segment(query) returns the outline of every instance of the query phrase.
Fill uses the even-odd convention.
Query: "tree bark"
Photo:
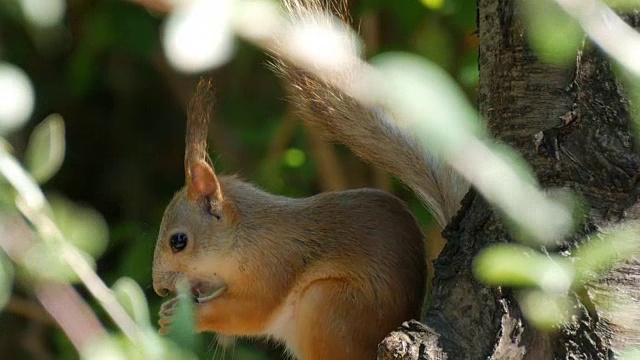
[[[639,188],[640,160],[630,113],[630,102],[622,85],[615,78],[610,64],[601,53],[587,42],[583,49],[577,49],[575,67],[558,67],[541,62],[529,47],[520,16],[518,2],[514,0],[478,0],[478,19],[480,42],[479,67],[480,71],[479,110],[494,136],[517,151],[527,160],[543,187],[566,187],[583,198],[588,210],[577,231],[562,247],[563,252],[570,253],[584,242],[586,236],[628,220],[640,218]],[[595,297],[640,303],[640,262],[632,261],[611,272],[597,283],[591,284],[577,294],[578,316],[551,334],[539,332],[524,319],[515,299],[515,290],[485,286],[477,281],[472,274],[472,262],[480,250],[496,243],[513,241],[499,218],[482,198],[471,191],[465,199],[458,215],[443,232],[448,241],[435,266],[434,288],[430,308],[421,322],[406,322],[402,328],[388,336],[379,346],[379,359],[607,359],[629,346],[638,346],[640,342],[639,324],[621,324],[612,310],[601,308]],[[638,12],[626,19],[636,28],[640,23]],[[537,135],[543,135],[538,147],[535,142]]]

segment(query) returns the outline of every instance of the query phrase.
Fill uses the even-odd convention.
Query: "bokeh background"
[[[151,263],[157,230],[164,208],[173,194],[183,183],[183,153],[186,104],[200,75],[212,76],[218,89],[210,138],[211,154],[218,172],[238,174],[271,192],[296,197],[307,196],[323,191],[368,186],[392,191],[407,201],[431,238],[430,256],[436,256],[442,244],[431,224],[429,215],[411,193],[381,169],[374,169],[358,160],[343,147],[327,143],[316,133],[304,127],[289,109],[282,83],[268,68],[266,55],[250,45],[241,43],[230,63],[208,74],[187,75],[177,72],[168,64],[161,47],[163,15],[123,0],[64,0],[64,15],[55,23],[42,25],[25,16],[23,0],[0,0],[0,61],[12,63],[23,69],[31,79],[36,95],[35,109],[27,125],[7,137],[19,158],[25,152],[29,132],[50,113],[61,113],[66,125],[66,157],[58,174],[43,186],[47,194],[58,194],[75,202],[95,209],[104,216],[109,228],[109,242],[97,262],[97,272],[109,286],[122,276],[132,277],[144,290],[154,315],[161,301],[151,289]],[[397,50],[417,53],[439,64],[455,78],[473,102],[478,78],[477,63],[476,9],[474,0],[350,0],[353,19],[367,46],[367,56]],[[78,356],[64,335],[18,279],[8,305],[0,314],[0,358],[72,359]],[[268,344],[243,343],[226,352],[238,359],[279,358],[279,352]],[[207,334],[199,355],[208,359],[220,354]],[[108,328],[113,325],[98,307],[91,303]],[[49,0],[37,0],[44,6]]]

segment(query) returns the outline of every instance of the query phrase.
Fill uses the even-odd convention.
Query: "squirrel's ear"
[[[187,192],[189,199],[194,200],[202,197],[206,197],[212,200],[221,201],[223,198],[218,180],[211,166],[206,161],[197,161],[191,164],[187,170]]]

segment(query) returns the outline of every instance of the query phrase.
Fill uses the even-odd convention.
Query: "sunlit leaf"
[[[69,242],[96,259],[103,253],[106,248],[108,240],[108,228],[105,220],[98,212],[91,208],[74,203],[60,196],[50,196],[50,202],[55,221],[65,237]]]
[[[621,354],[617,356],[616,357],[617,360],[636,360],[640,359],[640,348],[635,347],[637,348],[634,348],[628,349]]]
[[[563,294],[570,288],[573,277],[573,272],[569,263],[560,257],[551,258],[524,246],[513,244],[502,244],[493,246],[484,250],[477,256],[474,268],[474,272],[479,280],[491,285],[537,287],[547,292]]]
[[[22,70],[14,65],[0,61],[0,136],[20,127],[28,120],[32,113],[35,101],[35,92],[27,74]]]
[[[143,292],[139,285],[133,280],[127,277],[122,277],[112,286],[118,300],[123,306],[138,325],[143,328],[151,328],[148,306]]]
[[[141,330],[142,338],[136,339],[139,341],[134,344],[122,335],[109,335],[89,343],[87,347],[81,351],[82,358],[86,360],[145,360],[149,359],[160,360],[171,360],[175,359],[194,360],[198,359],[187,349],[181,349],[171,342],[150,330]]]
[[[551,330],[569,319],[574,313],[574,307],[569,297],[565,295],[551,294],[537,290],[524,291],[519,298],[519,302],[522,310],[527,319],[533,323],[536,327],[547,330]]]
[[[66,9],[66,1],[62,0],[49,0],[45,1],[37,0],[19,0],[25,18],[32,24],[37,26],[46,28],[54,26],[60,23],[63,19]]]
[[[288,167],[297,168],[301,166],[305,163],[306,159],[305,153],[301,150],[296,148],[289,148],[284,154],[284,160]]]
[[[69,244],[61,242],[38,242],[31,247],[26,253],[23,259],[23,263],[27,269],[33,276],[64,282],[77,283],[79,279],[71,266],[66,260],[65,251],[77,251],[92,268],[95,269],[95,263],[89,255],[81,251],[74,248]]]
[[[523,6],[522,13],[525,17],[530,44],[534,49],[539,57],[549,62],[565,64],[575,62],[577,51],[580,47],[584,34],[578,22],[565,13],[553,0],[537,0],[535,1],[524,1],[520,3]]]
[[[420,0],[421,3],[428,8],[434,9],[438,9],[442,8],[443,4],[444,4],[444,0]]]
[[[14,273],[12,264],[7,258],[1,250],[0,252],[0,309],[1,311],[10,298],[12,292],[13,278]]]
[[[56,174],[63,162],[65,153],[65,134],[64,121],[60,115],[56,114],[51,114],[36,127],[31,135],[26,152],[25,157],[26,166],[32,176],[38,183],[43,184]]]
[[[619,264],[623,261],[632,258],[640,253],[640,243],[638,240],[640,236],[640,228],[635,226],[615,230],[608,234],[597,238],[593,238],[574,252],[573,257],[577,260],[575,264],[578,277],[578,282],[582,283],[592,279]]]
[[[182,72],[200,72],[223,64],[229,60],[233,52],[234,46],[234,39],[231,24],[231,0],[195,0],[182,3],[172,12],[165,24],[163,38],[164,51],[171,65]]]
[[[394,104],[393,108],[399,111],[406,110],[395,115],[403,119],[403,124],[407,131],[413,132],[420,136],[423,143],[436,153],[452,152],[464,146],[469,140],[471,134],[480,135],[484,133],[475,110],[469,103],[465,95],[449,75],[442,69],[433,63],[417,56],[401,53],[386,53],[372,58],[372,63],[385,74],[387,87],[381,95],[387,103]],[[392,94],[394,98],[386,98]]]

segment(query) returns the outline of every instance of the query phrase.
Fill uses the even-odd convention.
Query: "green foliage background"
[[[160,303],[151,286],[151,263],[157,230],[164,207],[183,182],[183,161],[185,105],[198,78],[177,73],[167,64],[160,46],[162,16],[123,0],[69,0],[64,22],[50,29],[38,29],[26,22],[14,0],[0,0],[0,60],[15,64],[27,72],[36,89],[36,108],[29,125],[8,137],[20,159],[35,125],[51,113],[60,113],[65,120],[67,144],[65,160],[60,172],[43,187],[48,194],[60,194],[77,203],[92,207],[104,215],[109,227],[109,242],[103,255],[97,259],[97,272],[109,286],[122,276],[131,277],[141,285],[151,306],[151,313],[156,314]],[[393,191],[408,201],[425,226],[429,227],[429,216],[410,193],[386,175],[363,164],[340,146],[323,147],[314,142],[308,131],[288,111],[283,87],[265,65],[268,59],[262,52],[247,44],[241,44],[231,63],[211,73],[218,90],[210,141],[213,158],[218,172],[237,173],[274,193],[292,196],[308,196],[331,188],[331,177],[345,178],[347,187],[376,186]],[[391,50],[405,50],[430,58],[448,70],[474,100],[477,81],[477,39],[474,33],[476,12],[474,0],[359,0],[350,2],[356,25],[363,32],[370,54]],[[0,315],[0,358],[77,358],[75,350],[57,328],[36,316],[45,312],[18,280],[8,307]],[[237,346],[232,355],[238,359],[278,358],[278,351],[263,343]],[[329,172],[318,170],[319,158],[328,153],[338,155]],[[205,359],[218,353],[208,335],[199,354]],[[98,307],[93,308],[109,328],[112,324]]]

